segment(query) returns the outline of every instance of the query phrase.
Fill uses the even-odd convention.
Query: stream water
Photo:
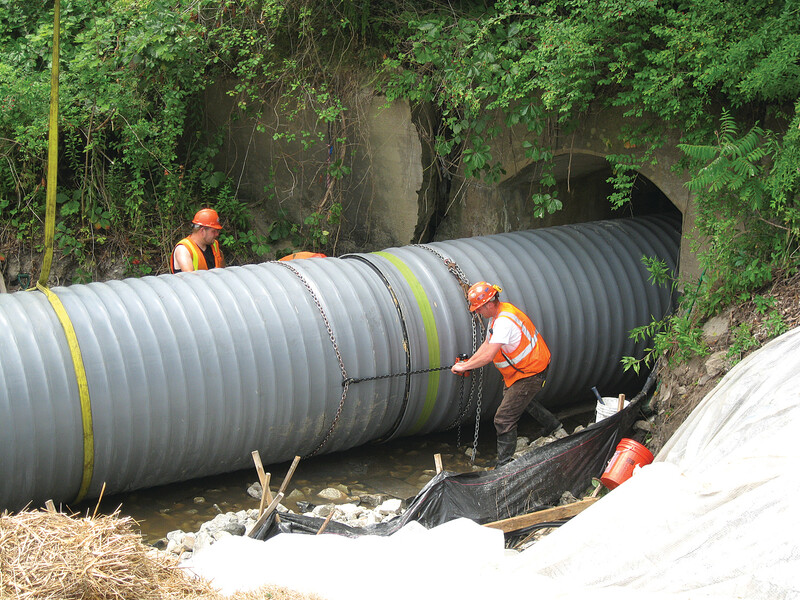
[[[285,491],[284,506],[302,513],[297,501],[315,505],[331,502],[316,495],[324,489],[331,487],[344,488],[349,496],[377,495],[405,499],[413,497],[435,474],[434,454],[441,454],[444,470],[463,472],[491,467],[496,457],[495,436],[492,423],[484,423],[480,431],[476,461],[472,463],[470,458],[474,432],[474,426],[463,424],[461,432],[461,446],[457,446],[457,430],[421,437],[403,438],[384,444],[370,444],[342,452],[301,460]],[[145,543],[155,544],[173,530],[195,531],[218,514],[259,508],[259,500],[247,494],[247,488],[259,479],[254,468],[106,497],[98,504],[96,500],[72,507],[75,512],[112,514],[115,510],[136,520]],[[271,476],[270,488],[274,494],[279,488],[290,466],[289,462],[263,466]],[[519,435],[535,439],[539,431],[538,424],[526,414],[519,423]],[[560,415],[568,432],[579,424],[587,425],[594,415],[584,414],[568,417]]]

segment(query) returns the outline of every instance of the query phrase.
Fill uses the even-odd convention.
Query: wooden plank
[[[485,524],[484,526],[499,529],[507,533],[545,522],[561,520],[567,518],[577,515],[600,498],[589,498],[574,503],[547,509]]]

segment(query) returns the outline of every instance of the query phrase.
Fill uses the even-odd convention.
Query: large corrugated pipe
[[[668,312],[672,301],[668,287],[650,285],[641,256],[659,257],[674,269],[681,235],[675,218],[653,217],[590,223],[390,249],[382,252],[235,267],[209,271],[54,288],[76,333],[88,385],[88,404],[81,401],[73,361],[61,323],[43,293],[0,294],[0,508],[18,509],[29,502],[74,501],[77,495],[96,498],[105,482],[107,494],[246,468],[256,448],[267,465],[310,453],[340,451],[372,440],[444,430],[460,419],[459,379],[446,369],[460,352],[471,352],[481,340],[467,307],[462,281],[487,280],[504,288],[501,296],[532,316],[553,353],[543,400],[548,406],[567,406],[595,385],[610,389],[624,379],[619,358],[643,351],[627,337],[630,330]],[[492,416],[502,386],[494,368],[487,367],[483,385],[484,415]],[[463,419],[474,417],[474,406]]]

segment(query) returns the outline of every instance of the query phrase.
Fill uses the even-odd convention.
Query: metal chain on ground
[[[322,318],[324,323],[336,355],[343,380],[342,387],[343,385],[342,395],[336,413],[329,429],[320,443],[306,458],[314,456],[325,446],[332,434],[337,424],[342,412],[346,398],[349,386],[349,381],[340,350],[337,343],[327,316],[317,295],[303,275],[296,269],[286,262],[277,261],[277,264],[281,265],[293,272],[300,280],[309,292]]]

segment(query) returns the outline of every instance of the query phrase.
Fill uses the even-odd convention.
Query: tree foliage
[[[230,90],[239,112],[232,118],[252,117],[264,131],[261,117],[268,107],[278,105],[284,123],[303,110],[316,114],[319,127],[299,133],[307,146],[329,143],[320,132],[334,130],[335,141],[345,143],[345,134],[335,129],[346,109],[341,100],[341,84],[357,56],[362,66],[372,60],[364,47],[375,48],[374,40],[380,35],[379,2],[328,0],[321,5],[304,0],[61,0],[60,142],[57,250],[81,266],[79,279],[92,279],[98,262],[126,256],[132,275],[166,269],[166,257],[197,207],[212,205],[224,216],[226,228],[221,240],[229,256],[244,262],[275,250],[274,244],[289,237],[316,250],[327,242],[325,229],[337,221],[341,210],[333,197],[305,220],[287,224],[282,216],[263,235],[251,229],[247,202],[238,196],[234,179],[214,167],[226,125],[210,132],[203,114],[203,94],[218,82],[234,82]],[[20,244],[32,243],[41,250],[53,16],[53,1],[0,0],[0,241],[6,253]],[[349,167],[343,163],[341,152],[325,167],[332,182],[347,175]]]
[[[704,245],[698,249],[703,274],[696,292],[687,295],[687,304],[705,315],[734,300],[743,298],[778,274],[794,272],[798,266],[798,187],[800,171],[800,7],[795,0],[749,0],[741,2],[646,0],[499,0],[490,13],[439,14],[410,19],[407,38],[385,65],[388,97],[435,103],[443,114],[437,140],[438,150],[468,175],[495,181],[503,174],[492,148],[506,128],[523,126],[530,134],[520,144],[529,158],[546,162],[553,157],[549,132],[554,126],[568,133],[591,111],[612,106],[623,111],[620,145],[637,148],[636,154],[609,154],[615,190],[609,199],[615,207],[626,203],[638,170],[675,131],[682,137],[683,163],[669,167],[685,169],[699,214],[697,225]],[[700,351],[693,328],[698,318],[683,316],[650,325],[649,337],[658,332],[656,354],[678,343],[690,354]],[[538,215],[560,208],[551,169],[544,169],[541,184],[549,193],[532,196],[531,210]]]
[[[479,0],[443,3],[401,0],[62,0],[61,147],[58,244],[63,255],[73,256],[91,277],[94,262],[109,253],[127,256],[161,270],[180,227],[200,205],[214,205],[228,220],[223,243],[243,261],[275,251],[277,241],[291,235],[321,249],[342,212],[334,183],[348,177],[352,123],[359,117],[345,99],[367,82],[393,100],[432,104],[440,113],[435,142],[439,158],[465,175],[496,183],[504,175],[497,153],[498,138],[511,128],[519,132],[520,151],[541,165],[541,192],[531,198],[531,211],[538,216],[560,209],[553,169],[552,131],[571,132],[591,110],[613,106],[625,114],[621,143],[637,152],[609,154],[616,191],[609,199],[616,207],[625,204],[638,171],[666,141],[668,132],[680,132],[686,157],[683,163],[697,201],[700,231],[707,236],[704,306],[709,309],[762,283],[780,269],[797,268],[798,184],[800,157],[800,8],[795,0],[751,0],[723,3],[713,0],[499,0],[491,6]],[[0,0],[0,234],[3,247],[41,238],[53,1]],[[331,159],[318,167],[330,183],[318,209],[296,223],[281,215],[263,234],[252,230],[247,202],[237,194],[237,182],[213,167],[225,131],[208,131],[202,113],[204,92],[220,81],[228,83],[238,111],[281,143],[326,149]],[[281,123],[308,112],[317,120],[311,128],[267,128],[268,115],[277,114]]]

